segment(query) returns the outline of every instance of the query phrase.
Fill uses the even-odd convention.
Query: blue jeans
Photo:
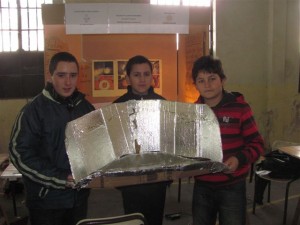
[[[193,215],[193,225],[215,225],[218,217],[220,225],[246,225],[246,184],[244,180],[238,183],[231,185],[217,188],[212,186],[207,185],[205,182],[200,182],[195,180],[193,195],[192,211]]]

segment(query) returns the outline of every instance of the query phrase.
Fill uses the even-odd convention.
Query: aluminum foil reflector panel
[[[149,100],[137,101],[133,100],[123,103],[116,103],[103,107],[75,120],[68,123],[66,130],[66,146],[72,170],[73,176],[77,182],[90,178],[92,173],[93,176],[134,174],[147,173],[147,171],[172,170],[183,170],[188,168],[203,167],[211,167],[212,172],[218,172],[225,168],[222,163],[222,153],[220,132],[218,122],[213,112],[207,105],[183,103],[160,100]]]

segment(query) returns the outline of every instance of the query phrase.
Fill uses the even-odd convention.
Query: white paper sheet
[[[189,8],[185,6],[168,6],[144,4],[120,3],[70,3],[65,5],[66,27],[66,34],[96,34],[119,33],[180,33],[187,34],[189,30]]]

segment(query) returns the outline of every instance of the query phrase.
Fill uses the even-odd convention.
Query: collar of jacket
[[[150,88],[148,89],[148,93],[144,95],[140,95],[133,93],[132,86],[130,85],[127,86],[127,91],[133,95],[135,95],[141,97],[149,95],[154,93],[154,89],[151,85]]]
[[[64,98],[57,93],[54,88],[52,83],[48,82],[47,83],[43,91],[43,94],[48,98],[58,103],[65,105],[69,108],[72,108],[79,104],[84,97],[84,95],[76,89],[70,97]]]
[[[221,100],[216,106],[212,107],[213,108],[217,108],[224,105],[228,103],[237,101],[242,102],[244,101],[244,98],[242,94],[238,92],[228,92],[224,90],[223,91],[223,96]],[[204,98],[200,95],[196,102],[194,103],[205,104]]]

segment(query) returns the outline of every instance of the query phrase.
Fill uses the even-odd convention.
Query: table
[[[285,147],[279,147],[278,149],[283,152],[299,159],[300,159],[300,146],[287,146]],[[299,197],[298,201],[294,214],[292,222],[292,225],[297,225],[298,223],[300,211],[300,199]]]
[[[6,169],[5,169],[1,175],[1,178],[6,179],[8,179],[10,181],[16,181],[22,177],[21,173],[16,169],[12,163],[10,163]]]
[[[283,147],[278,147],[278,151],[279,150],[287,154],[297,158],[300,159],[300,146],[287,146]]]
[[[19,172],[13,165],[11,162],[3,172],[0,177],[2,178],[0,179],[6,179],[10,181],[12,185],[12,192],[13,204],[14,214],[17,218],[16,198],[15,200],[15,185],[18,180],[22,178],[22,176]]]

